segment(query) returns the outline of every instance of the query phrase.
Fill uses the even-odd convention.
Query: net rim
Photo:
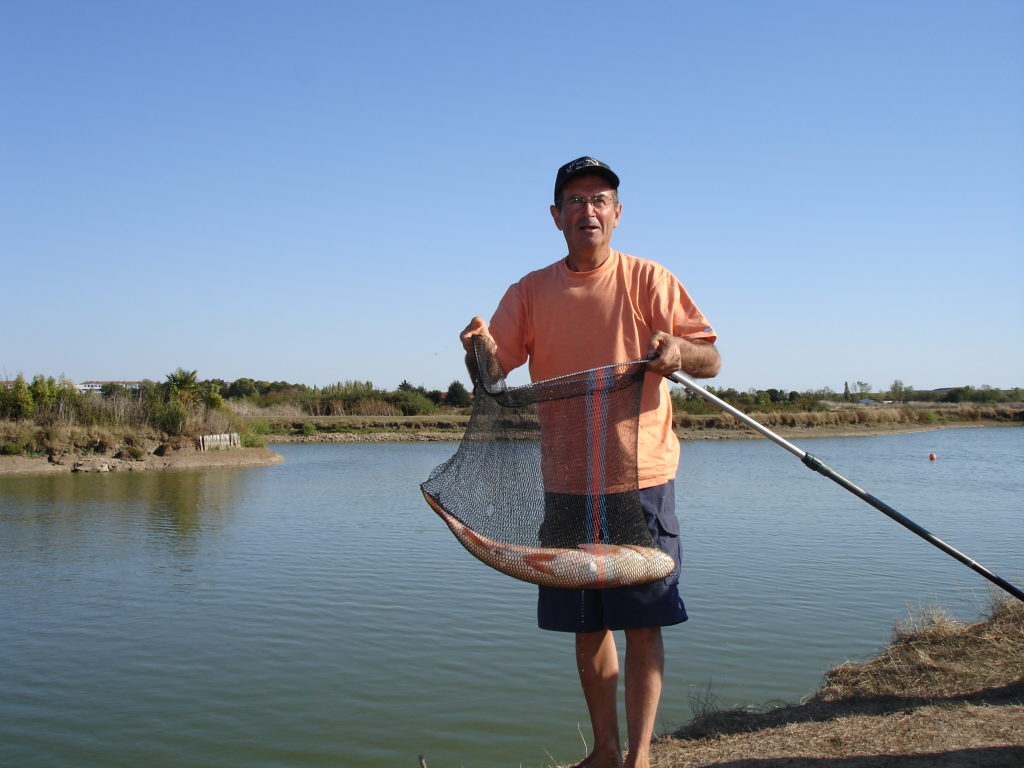
[[[541,380],[531,382],[527,384],[514,386],[508,386],[505,376],[495,380],[494,386],[490,386],[485,382],[481,382],[482,387],[489,395],[512,394],[538,388],[568,380],[576,379],[612,369],[625,369],[650,362],[648,357],[639,359],[593,367]]]

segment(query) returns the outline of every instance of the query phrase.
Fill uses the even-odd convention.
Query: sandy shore
[[[273,465],[284,460],[281,455],[267,448],[237,448],[239,449],[209,451],[187,450],[174,451],[162,456],[148,454],[139,459],[120,459],[102,455],[65,454],[54,458],[46,457],[0,456],[0,475],[125,472],[222,468],[231,468]]]

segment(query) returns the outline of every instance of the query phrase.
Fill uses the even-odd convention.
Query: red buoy
[[[930,453],[928,457],[929,459],[933,461],[937,459],[937,455],[934,453]]]

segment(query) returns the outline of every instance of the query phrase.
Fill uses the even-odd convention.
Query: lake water
[[[455,450],[455,444],[278,445],[287,462],[266,468],[158,473],[0,478],[0,766],[290,767],[414,767],[422,753],[432,768],[543,767],[580,759],[590,729],[574,671],[572,637],[535,629],[535,588],[488,569],[465,552],[421,498],[417,484]],[[971,622],[988,606],[989,582],[765,440],[685,442],[677,488],[684,539],[684,592],[691,621],[665,631],[668,662],[660,726],[663,731],[689,720],[691,702],[711,697],[722,706],[798,699],[814,690],[828,667],[878,651],[907,611],[938,603]],[[797,445],[1018,587],[1024,580],[1024,429],[944,430],[896,436],[796,440]]]

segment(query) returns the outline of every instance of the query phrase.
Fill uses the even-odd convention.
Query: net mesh
[[[421,486],[433,508],[440,508],[475,533],[495,542],[526,547],[569,549],[605,544],[649,548],[654,546],[640,507],[637,486],[637,437],[645,361],[633,361],[587,370],[518,387],[509,387],[494,357],[477,337],[475,350],[478,371],[472,415],[459,449],[449,460],[438,466]]]

